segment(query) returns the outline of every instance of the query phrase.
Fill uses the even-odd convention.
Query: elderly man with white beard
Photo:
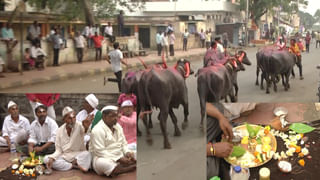
[[[35,110],[36,116],[36,118],[31,124],[30,136],[28,140],[28,148],[29,152],[31,152],[35,151],[37,156],[38,155],[44,155],[53,153],[55,151],[55,147],[54,145],[56,136],[56,132],[58,128],[56,121],[51,118],[47,115],[47,107],[40,103],[37,103]]]
[[[15,102],[11,101],[8,104],[8,111],[10,114],[5,117],[2,130],[2,135],[0,138],[0,146],[8,146],[9,150],[10,149],[10,145],[11,143],[15,143],[17,147],[17,145],[21,145],[26,144],[29,136],[30,128],[30,123],[28,119],[23,116],[19,114],[19,110],[18,106]]]
[[[63,110],[62,114],[64,123],[58,130],[57,133],[55,147],[56,150],[53,154],[45,156],[44,161],[47,166],[46,174],[50,174],[52,172],[52,168],[59,171],[67,171],[73,168],[79,168],[82,172],[87,172],[90,167],[91,163],[91,156],[90,152],[86,151],[84,143],[84,136],[89,128],[91,121],[89,120],[83,120],[82,123],[76,121],[75,114],[74,110],[67,105]]]

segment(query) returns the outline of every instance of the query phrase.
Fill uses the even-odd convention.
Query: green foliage
[[[68,20],[87,20],[84,5],[83,0],[28,0],[29,5],[36,8],[40,11],[44,9],[49,9],[51,13],[54,13],[62,15],[62,17]],[[133,2],[129,3],[125,0],[116,0],[118,1],[110,0],[86,0],[86,1],[90,7],[86,7],[93,12],[93,16],[96,18],[104,18],[111,17],[119,13],[119,9],[116,8],[124,8],[132,11],[136,8],[143,7],[145,0],[137,0]]]
[[[299,12],[300,21],[301,25],[303,25],[305,28],[310,29],[311,29],[313,25],[316,21],[316,20],[311,14],[300,11]]]
[[[274,14],[275,9],[273,8],[276,8],[281,7],[281,11],[289,13],[289,14],[297,12],[298,8],[297,4],[298,0],[248,0],[249,2],[249,17],[255,21],[257,23],[263,15],[267,12],[273,12]],[[240,9],[242,10],[246,10],[246,4],[247,0],[240,0]],[[302,4],[306,5],[308,4],[308,0],[299,0],[299,3]]]

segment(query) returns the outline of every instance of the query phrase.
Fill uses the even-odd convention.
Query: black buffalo
[[[164,148],[168,149],[171,148],[168,138],[166,124],[167,119],[169,114],[171,118],[175,128],[174,136],[180,136],[181,134],[180,130],[177,124],[177,118],[173,112],[173,108],[178,108],[181,104],[184,109],[184,121],[182,124],[183,129],[187,127],[188,123],[188,117],[189,113],[188,106],[188,96],[186,83],[185,78],[189,76],[190,72],[190,61],[182,60],[180,64],[178,61],[176,68],[165,68],[153,67],[150,69],[144,70],[141,76],[140,80],[138,84],[138,93],[139,103],[141,107],[141,111],[148,110],[148,107],[152,107],[159,108],[160,112],[159,113],[158,118],[160,122],[161,130],[164,137]],[[152,144],[152,140],[148,125],[147,124],[147,119],[144,117],[143,121],[146,127],[147,137],[148,142]],[[182,66],[184,68],[178,68]]]
[[[200,128],[203,128],[203,121],[205,114],[206,109],[204,104],[207,102],[219,102],[224,97],[226,101],[229,95],[231,102],[236,102],[238,93],[237,72],[241,70],[244,72],[245,68],[243,64],[251,65],[251,63],[247,57],[246,53],[243,51],[239,51],[235,57],[228,57],[226,63],[223,65],[219,64],[202,68],[198,70],[197,77],[198,75],[197,84],[197,88],[200,101],[201,117]]]
[[[283,77],[282,78],[282,83],[286,92],[290,87],[289,81],[290,73],[294,72],[293,71],[293,68],[295,64],[296,60],[296,59],[295,55],[286,50],[278,50],[273,48],[267,47],[258,51],[256,55],[257,60],[256,85],[259,85],[258,78],[259,74],[259,70],[262,70],[260,86],[262,90],[263,88],[263,80],[266,80],[267,84],[266,89],[266,93],[270,93],[269,89],[271,85],[272,82],[274,86],[274,91],[277,91],[277,87],[276,83],[280,80],[279,76]]]

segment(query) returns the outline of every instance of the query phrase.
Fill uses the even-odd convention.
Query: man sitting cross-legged
[[[55,147],[56,150],[53,154],[45,156],[44,161],[46,163],[49,175],[52,171],[52,168],[61,171],[67,171],[73,168],[79,168],[82,172],[87,172],[90,167],[91,161],[91,156],[90,152],[86,151],[84,140],[84,136],[86,132],[89,128],[91,121],[89,120],[85,120],[81,122],[76,121],[75,114],[74,110],[67,105],[63,110],[62,114],[64,123],[57,131]]]
[[[127,142],[121,127],[117,122],[118,118],[119,118],[118,109],[116,106],[107,106],[102,109],[102,120],[92,129],[90,143],[90,150],[93,156],[93,168],[97,174],[102,175],[104,174],[108,176],[116,176],[116,175],[136,170],[136,160],[133,153],[129,150],[127,146]]]

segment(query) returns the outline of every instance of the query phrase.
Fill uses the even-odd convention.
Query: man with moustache
[[[19,110],[18,106],[15,102],[11,101],[8,104],[8,111],[10,114],[5,117],[2,130],[2,135],[0,138],[0,146],[8,146],[9,150],[10,148],[10,144],[13,142],[16,146],[21,145],[27,144],[28,136],[29,138],[30,127],[30,123],[28,119],[23,116],[19,114]]]
[[[47,116],[47,107],[40,103],[37,103],[35,110],[36,115],[36,119],[31,123],[31,127],[30,136],[28,140],[28,148],[29,152],[31,152],[35,151],[37,156],[38,155],[44,155],[53,153],[55,150],[55,144],[54,146],[56,136],[56,132],[58,128],[56,121]]]
[[[90,144],[90,151],[93,156],[93,168],[97,174],[109,176],[113,177],[123,173],[127,173],[136,169],[136,160],[133,153],[128,149],[126,139],[124,135],[122,127],[117,123],[119,117],[118,108],[115,106],[107,106],[102,109],[102,115],[103,120],[98,123],[92,130]]]
[[[62,111],[63,122],[65,122],[58,130],[56,136],[55,149],[55,153],[45,156],[44,161],[47,167],[47,174],[51,174],[52,168],[59,171],[67,171],[73,168],[79,168],[82,172],[87,172],[90,167],[91,161],[91,156],[90,152],[86,151],[86,148],[84,144],[84,136],[89,128],[91,121],[87,119],[82,121],[82,123],[76,121],[75,111],[71,107],[67,106]]]

